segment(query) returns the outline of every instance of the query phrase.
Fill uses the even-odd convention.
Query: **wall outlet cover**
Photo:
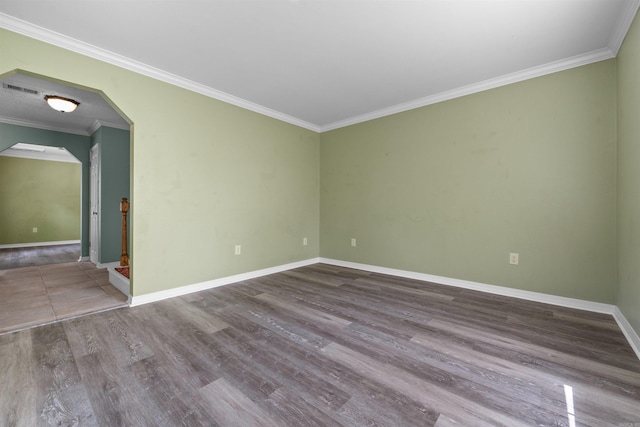
[[[517,253],[510,253],[509,256],[509,263],[512,265],[519,265],[519,254]]]

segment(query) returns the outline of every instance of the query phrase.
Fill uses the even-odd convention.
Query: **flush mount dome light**
[[[80,103],[75,100],[59,96],[50,95],[46,95],[45,98],[46,101],[51,108],[60,112],[70,112],[74,111],[79,104]]]

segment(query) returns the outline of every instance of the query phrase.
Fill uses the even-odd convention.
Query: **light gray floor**
[[[43,246],[20,248],[0,249],[0,270],[42,265],[55,264],[79,261],[81,250],[80,244],[70,244],[68,245],[59,245]]]
[[[107,269],[97,269],[91,262],[69,262],[71,263],[52,264],[0,270],[0,333],[22,329],[84,314],[126,305],[127,297],[109,283],[108,273]]]

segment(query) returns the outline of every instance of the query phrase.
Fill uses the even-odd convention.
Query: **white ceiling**
[[[14,73],[0,79],[0,122],[60,131],[85,135],[90,135],[100,126],[106,126],[129,130],[129,124],[111,106],[99,93],[35,76],[21,73]],[[73,113],[62,113],[52,109],[44,100],[44,95],[56,95],[77,100],[80,104]]]
[[[211,0],[118,1],[94,0],[1,0],[0,5],[0,26],[15,31],[316,131],[324,131],[545,74],[614,57],[637,10],[640,0],[392,0],[382,1],[360,0]]]

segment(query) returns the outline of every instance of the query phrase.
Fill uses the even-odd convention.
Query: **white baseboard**
[[[66,241],[60,241],[40,242],[24,243],[12,244],[8,244],[0,245],[0,249],[26,248],[27,247],[50,246],[63,245],[78,244],[82,242],[79,240],[68,240]]]
[[[109,282],[115,287],[122,293],[131,299],[130,292],[130,280],[125,277],[114,270],[117,267],[108,267],[109,277]]]
[[[268,268],[240,274],[221,278],[199,283],[147,294],[131,297],[130,306],[136,306],[169,298],[175,297],[205,290],[238,282],[252,279],[313,264],[320,262],[318,257],[306,260]]]
[[[614,310],[613,316],[635,353],[640,360],[640,336],[639,336],[625,317],[621,310],[616,306]]]
[[[99,268],[108,268],[106,269],[120,267],[120,265],[119,261],[115,261],[117,262],[101,263],[96,264],[96,267]]]
[[[339,266],[395,276],[408,278],[468,289],[538,302],[612,315],[616,321],[639,360],[640,358],[640,338],[618,307],[614,305],[594,302],[517,289],[433,275],[389,268],[357,263],[325,258],[320,258],[318,262]]]
[[[484,292],[554,305],[612,315],[618,324],[638,358],[640,359],[640,338],[621,312],[617,306],[613,305],[528,291],[434,275],[357,263],[326,258],[313,258],[297,262],[254,271],[152,293],[138,296],[129,296],[129,303],[132,307],[196,292],[268,275],[317,263],[322,263],[395,276],[402,277]],[[126,292],[118,287],[124,294],[129,295],[129,281],[126,281]]]
[[[320,262],[328,264],[396,276],[414,279],[489,293],[566,307],[613,315],[615,307],[614,305],[558,296],[536,292],[522,290],[470,281],[421,273],[375,266],[324,258],[320,258]]]

